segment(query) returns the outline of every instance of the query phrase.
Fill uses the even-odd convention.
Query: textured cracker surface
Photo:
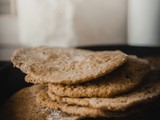
[[[74,105],[75,106],[71,106],[67,104],[63,103],[59,101],[60,102],[55,102],[50,99],[48,95],[46,90],[42,90],[37,97],[37,103],[38,103],[45,107],[45,106],[50,108],[53,109],[60,109],[60,110],[69,114],[73,114],[82,116],[91,117],[104,116],[104,115],[103,111],[97,109],[86,107],[81,107]]]
[[[37,99],[36,99],[38,103],[45,107],[49,107],[51,109],[59,109],[64,112],[70,114],[78,115],[85,118],[88,117],[95,118],[96,120],[96,117],[106,117],[106,119],[109,118],[113,118],[113,117],[117,118],[128,117],[131,115],[135,114],[139,112],[142,112],[145,108],[145,106],[137,106],[127,110],[127,111],[123,112],[125,111],[112,111],[96,109],[91,107],[84,107],[76,105],[71,105],[67,104],[60,100],[58,102],[51,100],[47,93],[47,90],[42,90],[37,97]]]
[[[65,103],[74,105],[87,106],[91,107],[105,110],[118,111],[123,111],[130,107],[135,106],[142,103],[149,102],[155,99],[155,98],[160,97],[160,71],[152,71],[150,75],[145,79],[141,86],[140,86],[134,90],[129,92],[130,93],[124,94],[123,94],[119,96],[112,98],[77,98],[61,97],[56,95],[50,91],[48,91],[48,94],[50,98],[54,101],[61,101]]]
[[[29,74],[29,75],[32,79],[26,79],[27,82],[36,83],[55,83],[72,84],[84,82],[89,81],[95,78],[97,78],[106,74],[114,70],[123,64],[127,59],[127,55],[123,53],[120,51],[102,51],[92,52],[92,51],[76,49],[68,48],[43,47],[34,47],[36,48],[31,48],[19,49],[14,52],[12,56],[11,60],[15,66],[21,69],[24,73]]]
[[[49,86],[49,90],[56,94],[60,96],[77,97],[111,97],[116,95],[122,93],[126,92],[134,88],[140,84],[143,79],[148,73],[150,69],[149,63],[146,60],[138,58],[135,56],[128,56],[128,59],[126,63],[111,73],[106,75],[106,76],[99,78],[93,81],[94,80],[81,84],[73,85],[57,84],[53,84],[49,83],[48,86]]]
[[[55,110],[44,107],[42,107],[36,103],[36,97],[37,93],[39,93],[44,88],[43,86],[35,85],[34,86],[26,88],[23,89],[18,92],[11,97],[4,106],[1,110],[0,113],[0,120],[76,120],[82,117],[75,116],[71,116],[67,114],[62,112],[59,110]]]

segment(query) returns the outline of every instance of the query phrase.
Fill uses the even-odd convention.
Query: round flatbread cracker
[[[59,110],[56,110],[45,107],[41,107],[40,105],[36,103],[36,97],[39,92],[44,89],[44,86],[34,85],[34,86],[26,88],[23,89],[18,92],[11,97],[0,111],[0,119],[3,120],[77,120],[83,117],[72,115],[68,115],[68,114],[63,112]]]
[[[132,89],[138,86],[146,75],[147,75],[150,70],[150,68],[149,64],[146,60],[139,58],[138,58],[135,56],[129,56],[127,62],[122,66],[111,73],[103,77],[81,84],[72,85],[58,84],[53,84],[49,83],[48,85],[49,89],[50,90],[54,93],[60,96],[77,97],[75,98],[84,97],[101,97],[105,98],[106,97],[110,97],[123,93],[127,92]],[[31,76],[30,79],[32,79]]]
[[[64,112],[69,114],[76,115],[86,118],[87,117],[96,118],[94,119],[99,118],[99,119],[106,118],[104,119],[111,118],[121,118],[126,119],[126,118],[131,116],[135,114],[140,112],[142,113],[146,109],[146,105],[144,105],[134,106],[129,109],[128,109],[125,111],[115,111],[103,110],[90,107],[75,105],[70,105],[60,100],[56,101],[50,100],[52,99],[48,96],[47,91],[48,90],[42,90],[38,95],[36,99],[37,103],[41,104],[44,107],[49,107],[51,109],[59,109]]]
[[[131,107],[141,103],[150,102],[155,99],[159,97],[160,97],[160,71],[154,71],[145,79],[141,86],[140,86],[134,90],[126,94],[123,94],[119,96],[117,96],[113,98],[77,98],[61,97],[53,93],[49,90],[48,93],[49,97],[54,101],[61,101],[70,105],[77,105],[90,107],[104,110],[117,111],[123,111]]]
[[[21,69],[24,73],[28,74],[33,78],[31,79],[26,79],[27,82],[36,83],[57,83],[70,84],[74,84],[89,81],[95,78],[97,78],[109,73],[122,65],[127,59],[127,55],[124,53],[120,51],[99,51],[95,52],[86,50],[75,49],[71,48],[65,48],[45,47],[37,47],[33,48],[29,48],[19,49],[14,52],[12,56],[11,60],[15,66]]]

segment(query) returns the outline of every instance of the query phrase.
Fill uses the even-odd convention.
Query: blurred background
[[[97,45],[113,45],[125,44],[139,46],[160,46],[160,0],[0,0],[0,60],[9,60],[12,53],[17,47],[23,47],[43,45],[55,46],[70,47],[78,46]]]

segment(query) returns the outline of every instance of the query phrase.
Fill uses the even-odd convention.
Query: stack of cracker
[[[49,118],[54,119],[79,119],[87,117],[95,118],[100,117],[108,118],[113,117],[120,117],[127,116],[134,113],[142,110],[146,104],[150,103],[154,100],[160,96],[160,79],[151,71],[149,63],[145,60],[132,55],[128,55],[120,51],[93,51],[76,49],[70,48],[37,47],[35,48],[30,48],[20,49],[15,51],[12,57],[12,61],[14,65],[19,68],[26,74],[25,81],[31,83],[36,84],[31,87],[26,88],[17,93],[17,95],[22,97],[18,100],[22,102],[17,102],[17,97],[13,96],[10,101],[14,101],[16,104],[20,103],[28,110],[34,111],[30,115],[31,119],[35,117],[47,119]],[[17,113],[19,112],[15,113],[22,117],[25,116],[23,112]],[[19,109],[22,109],[20,105],[19,104]],[[31,98],[32,102],[29,102]],[[23,98],[28,98],[27,100]],[[48,110],[50,112],[45,112]]]

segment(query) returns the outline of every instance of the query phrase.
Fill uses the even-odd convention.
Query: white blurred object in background
[[[160,45],[160,0],[129,0],[128,3],[128,39],[128,43],[132,45],[137,45],[156,46]]]
[[[58,46],[62,46],[64,47],[69,46],[73,46],[76,44],[75,35],[74,35],[72,18],[73,16],[73,6],[70,0],[17,0],[17,8],[19,24],[19,37],[22,44],[32,46],[43,45]]]
[[[104,44],[122,44],[126,43],[126,36],[127,30],[126,32],[127,10],[127,0],[70,0],[17,0],[18,9],[17,10],[18,14],[19,26],[19,32],[20,40],[23,45],[35,46],[40,45],[63,46],[67,47],[70,46],[93,45]]]

